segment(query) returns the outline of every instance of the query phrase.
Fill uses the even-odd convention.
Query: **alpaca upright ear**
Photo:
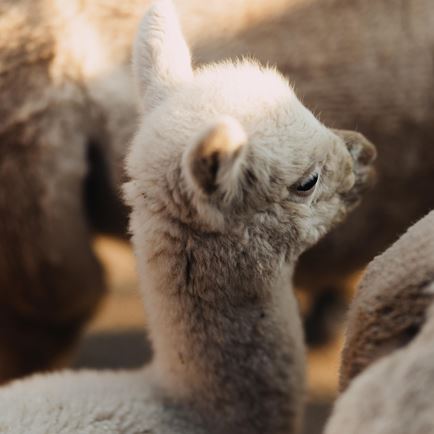
[[[133,49],[133,73],[140,97],[141,107],[147,110],[156,106],[162,101],[170,90],[178,84],[191,79],[193,75],[190,52],[182,32],[174,6],[171,0],[157,0],[146,13],[140,25]]]
[[[205,195],[209,196],[218,191],[223,194],[224,199],[228,201],[234,197],[239,190],[243,164],[245,159],[247,136],[244,130],[238,121],[231,117],[223,117],[212,125],[200,139],[190,148],[186,151],[185,158],[185,167],[187,174],[193,185],[201,191]]]

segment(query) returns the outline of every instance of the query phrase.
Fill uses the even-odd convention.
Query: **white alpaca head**
[[[355,133],[333,131],[325,127],[301,103],[285,79],[274,69],[261,67],[253,61],[225,62],[193,70],[189,51],[170,0],[160,0],[155,3],[142,22],[134,48],[133,67],[142,107],[142,118],[127,161],[127,169],[132,181],[125,188],[128,202],[135,207],[162,209],[172,219],[208,231],[231,231],[253,223],[257,226],[263,224],[297,246],[298,253],[315,242],[336,222],[342,219],[349,207],[358,199],[360,187],[367,180],[374,153],[373,148],[363,137]],[[348,146],[350,142],[355,155],[352,159]]]

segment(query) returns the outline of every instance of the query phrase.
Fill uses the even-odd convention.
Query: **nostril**
[[[355,143],[349,143],[348,146],[349,151],[352,157],[354,162],[358,165],[364,166],[372,164],[375,159],[376,159],[377,153],[376,149],[373,144],[366,140],[363,140],[363,142]]]
[[[367,140],[363,145],[358,157],[358,161],[359,163],[364,165],[368,165],[374,162],[377,156],[377,152],[375,146],[369,142]]]
[[[344,142],[347,148],[350,153],[353,160],[356,164],[362,166],[369,165],[373,163],[377,156],[377,152],[375,146],[367,139],[363,135],[359,133],[354,131],[340,130],[334,130],[337,136],[341,138]]]

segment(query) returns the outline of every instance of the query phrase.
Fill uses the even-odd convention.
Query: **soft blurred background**
[[[122,161],[137,122],[136,102],[130,74],[130,47],[140,18],[149,4],[149,0],[0,0],[0,383],[32,373],[65,366],[105,368],[138,366],[150,357],[134,259],[127,238],[127,212],[120,197],[121,184],[125,180]],[[377,184],[347,221],[301,258],[295,278],[309,348],[308,367],[309,396],[305,434],[319,433],[337,392],[340,349],[342,345],[345,313],[356,284],[367,262],[393,242],[407,227],[434,207],[434,158],[434,2],[428,0],[175,0],[196,64],[247,55],[274,66],[289,78],[300,98],[328,127],[360,131],[378,147]]]

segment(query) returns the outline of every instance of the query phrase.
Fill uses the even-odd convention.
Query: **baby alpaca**
[[[341,384],[343,388],[348,387],[339,400],[326,430],[326,434],[434,434],[434,428],[434,259],[434,210],[415,225],[392,246],[369,265],[349,313],[347,338],[344,349],[341,371]]]
[[[93,315],[105,291],[102,270],[92,249],[93,232],[124,233],[125,209],[120,206],[117,188],[124,178],[121,163],[136,125],[136,110],[129,70],[132,35],[150,0],[0,0],[0,299],[0,383],[51,367],[68,353],[86,321]],[[294,278],[297,286],[320,294],[309,313],[308,329],[314,342],[326,338],[330,331],[330,303],[321,302],[331,291],[333,308],[336,288],[343,292],[345,279],[393,241],[395,235],[434,206],[434,196],[425,193],[427,185],[434,182],[434,165],[432,91],[434,84],[432,57],[434,49],[434,10],[431,0],[348,0],[342,8],[342,0],[178,0],[177,4],[197,62],[250,55],[275,65],[292,79],[307,106],[316,108],[325,122],[342,128],[356,127],[381,146],[376,188],[342,226],[304,255],[299,261]]]
[[[171,2],[160,0],[145,16],[134,47],[133,66],[142,105],[142,118],[127,160],[127,170],[131,180],[125,186],[125,195],[132,208],[130,228],[138,261],[146,312],[155,355],[151,366],[135,372],[101,373],[62,373],[15,382],[0,392],[0,433],[74,433],[189,433],[285,434],[298,432],[303,404],[304,376],[304,349],[299,315],[294,295],[287,288],[297,257],[345,216],[356,203],[371,174],[371,163],[376,154],[373,146],[358,134],[327,129],[301,104],[288,84],[276,71],[248,62],[215,64],[193,71],[190,56]]]

